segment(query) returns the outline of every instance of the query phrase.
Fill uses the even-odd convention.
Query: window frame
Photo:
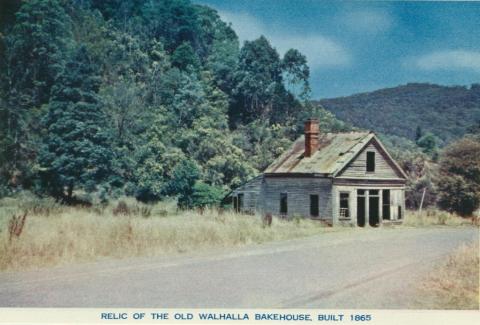
[[[339,211],[338,209],[339,215],[339,220],[351,220],[351,216],[350,201],[350,192],[348,191],[340,191],[339,194]],[[341,217],[341,209],[345,209],[346,208],[342,208],[342,201],[347,203],[346,217]],[[347,195],[346,201],[345,199],[344,197],[342,200],[342,194]]]

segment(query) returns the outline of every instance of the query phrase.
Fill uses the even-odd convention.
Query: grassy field
[[[419,289],[418,299],[415,303],[415,307],[427,309],[474,309],[478,310],[480,306],[479,285],[479,267],[478,244],[463,245],[455,252],[443,261],[439,267],[424,280]]]
[[[23,195],[16,198],[5,198],[0,200],[0,270],[14,269],[24,269],[70,263],[92,261],[106,257],[116,258],[176,254],[211,248],[230,247],[303,237],[333,231],[342,231],[343,227],[328,227],[318,221],[300,218],[285,220],[274,218],[271,226],[265,226],[260,215],[243,215],[215,210],[206,210],[202,213],[195,211],[178,211],[174,201],[160,203],[153,205],[144,205],[132,199],[123,199],[124,205],[119,205],[119,201],[113,202],[106,206],[98,205],[83,208],[62,206],[50,199],[40,199],[30,195]],[[430,210],[423,213],[408,213],[403,225],[394,227],[464,226],[471,225],[470,221],[444,212]],[[17,216],[16,227],[11,227],[12,216]],[[22,228],[22,216],[28,211]]]
[[[421,212],[415,211],[408,211],[402,224],[403,227],[413,227],[436,226],[469,226],[473,225],[471,218],[463,218],[459,216],[445,211],[441,211],[437,209],[429,209]]]
[[[143,205],[127,199],[128,213],[115,212],[118,202],[102,208],[76,208],[61,206],[49,200],[24,200],[2,199],[0,203],[0,270],[13,269],[23,269],[76,262],[91,261],[104,257],[120,258],[134,256],[145,256],[175,254],[207,248],[231,247],[300,237],[339,230],[308,219],[297,219],[289,221],[274,218],[271,226],[265,226],[259,216],[242,215],[214,210],[207,210],[202,213],[194,211],[177,211],[174,202],[162,203],[152,206]],[[8,224],[14,214],[22,216],[25,210],[29,210],[25,222],[24,227],[19,235],[10,235]]]

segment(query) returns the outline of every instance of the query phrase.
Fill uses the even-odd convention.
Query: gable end
[[[407,176],[398,164],[394,160],[386,150],[379,140],[375,137],[374,137],[364,145],[354,156],[335,172],[334,177],[343,178],[379,179],[406,179]],[[367,154],[368,152],[373,152],[375,157],[374,163],[375,167],[375,171],[367,171]],[[373,154],[369,154],[370,158]]]

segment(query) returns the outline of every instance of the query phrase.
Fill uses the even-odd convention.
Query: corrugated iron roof
[[[296,140],[289,149],[274,161],[265,171],[265,173],[307,173],[334,174],[356,155],[375,135],[371,132],[351,132],[347,133],[323,133],[319,135],[319,149],[310,157],[304,157],[305,146],[304,144],[305,140],[303,136]]]

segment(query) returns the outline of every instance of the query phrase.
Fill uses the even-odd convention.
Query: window
[[[402,207],[400,206],[398,206],[398,219],[401,220],[402,218]]]
[[[387,189],[382,191],[382,211],[383,219],[386,220],[390,220],[390,190]]]
[[[340,209],[339,218],[342,219],[348,219],[350,218],[349,209],[349,193],[347,192],[341,192],[340,195]]]
[[[375,152],[367,152],[367,160],[366,171],[369,172],[374,172],[375,170]]]
[[[313,217],[318,217],[319,215],[319,196],[317,195],[310,195],[310,215]]]
[[[280,196],[280,214],[285,215],[287,215],[288,211],[287,193],[281,193]]]

